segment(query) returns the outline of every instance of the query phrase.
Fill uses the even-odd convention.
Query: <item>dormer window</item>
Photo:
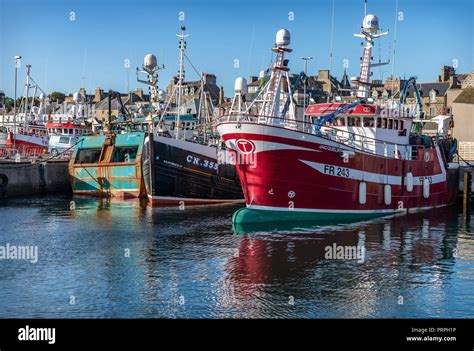
[[[435,90],[431,90],[430,93],[430,101],[432,102],[436,102],[436,92]]]

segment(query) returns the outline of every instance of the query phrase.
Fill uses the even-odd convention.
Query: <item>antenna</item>
[[[48,90],[48,56],[46,56],[45,65],[45,79],[44,86],[45,84],[45,89]]]
[[[179,60],[178,85],[177,104],[177,108],[176,127],[175,125],[176,133],[176,139],[179,139],[180,119],[180,114],[182,94],[182,86],[185,78],[184,63],[186,44],[185,38],[189,37],[189,35],[184,34],[186,29],[185,25],[181,25],[181,33],[176,35],[179,39],[179,49],[180,53]]]
[[[334,28],[334,20],[335,4],[335,0],[332,0],[332,9],[331,28],[330,49],[329,62],[329,67],[330,73],[332,69],[333,51],[333,46]]]
[[[290,100],[289,123],[294,123],[295,119],[295,114],[293,100],[291,96],[291,86],[288,71],[288,60],[284,59],[285,54],[293,50],[289,48],[290,40],[290,32],[285,29],[280,29],[277,33],[275,43],[272,50],[276,54],[276,58],[270,69],[271,74],[268,79],[262,81],[263,86],[258,92],[256,97],[246,109],[246,113],[250,111],[254,105],[259,111],[259,121],[263,121],[277,125],[281,123],[280,113],[281,103],[280,99],[282,94],[281,88],[282,82],[286,82],[287,89],[289,90],[287,94]]]
[[[150,105],[153,106],[158,103],[159,98],[158,85],[158,73],[164,69],[164,65],[158,65],[157,57],[153,54],[147,54],[144,58],[144,62],[141,70],[138,68],[136,69],[137,79],[138,82],[145,84],[149,86],[150,96]],[[139,73],[145,74],[148,79],[144,80],[139,78]]]
[[[82,87],[86,88],[85,87],[85,79],[86,72],[85,74],[86,68],[86,62],[87,54],[87,50],[85,47],[84,51],[83,64],[82,81]]]
[[[393,47],[392,60],[392,74],[391,89],[392,103],[393,105],[394,86],[394,82],[395,62],[396,47],[397,41],[397,32],[398,12],[398,0],[396,0],[395,16],[394,31]]]
[[[361,33],[357,34],[354,34],[354,36],[365,40],[365,44],[363,44],[364,52],[361,61],[361,66],[360,75],[355,82],[358,86],[357,97],[364,99],[368,98],[369,94],[369,89],[371,86],[370,80],[371,72],[371,68],[388,64],[389,62],[372,63],[372,48],[374,45],[374,39],[379,38],[388,34],[388,32],[381,32],[379,29],[379,24],[378,17],[373,14],[369,14],[364,17]]]

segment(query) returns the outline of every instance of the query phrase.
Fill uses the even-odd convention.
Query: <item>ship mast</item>
[[[39,86],[31,76],[31,67],[33,67],[30,64],[26,65],[27,71],[24,94],[23,98],[24,98],[23,112],[25,131],[29,130],[29,126],[28,126],[31,121],[31,117],[33,113],[33,109],[37,95],[38,89],[41,93],[40,98],[40,102],[41,102],[39,111],[41,111],[44,99],[46,94]],[[30,89],[33,89],[33,94],[31,97],[31,106],[29,102],[30,100]]]
[[[175,129],[176,131],[176,139],[179,139],[180,121],[182,93],[182,88],[185,77],[184,63],[185,55],[186,43],[185,38],[189,36],[189,35],[184,34],[186,29],[184,25],[181,28],[181,33],[176,35],[179,39],[179,52],[180,50],[179,63],[178,79],[177,86],[178,84],[177,100],[177,112]]]
[[[145,84],[149,86],[150,99],[150,103],[153,108],[150,112],[154,112],[160,108],[159,103],[159,98],[160,92],[158,88],[158,75],[160,71],[164,69],[164,65],[159,65],[157,58],[154,54],[147,54],[144,58],[144,62],[141,70],[137,67],[137,81]],[[139,73],[146,75],[147,80],[144,80],[139,78]]]
[[[369,97],[371,84],[370,82],[371,72],[372,68],[388,64],[389,62],[372,63],[372,48],[374,45],[374,40],[388,34],[388,32],[379,32],[379,24],[377,16],[373,14],[369,14],[364,17],[363,24],[361,28],[361,33],[354,34],[354,36],[365,40],[363,55],[361,59],[360,72],[358,79],[354,81],[358,87],[356,95],[359,98],[366,99]]]
[[[234,85],[234,89],[235,93],[233,98],[229,112],[229,115],[235,114],[236,115],[241,114],[247,107],[245,102],[244,97],[248,92],[248,87],[246,79],[243,77],[238,77],[235,81]]]
[[[282,79],[285,79],[289,90],[290,88],[288,61],[285,58],[285,53],[293,50],[287,47],[290,43],[290,34],[288,30],[284,29],[280,29],[276,35],[276,42],[271,50],[277,54],[274,64],[270,68],[271,74],[269,80],[266,82],[261,91],[253,101],[247,108],[247,113],[251,110],[253,106],[259,107],[259,121],[279,124],[280,110],[281,105],[280,103],[281,87]],[[290,118],[294,118],[294,110],[289,110]],[[289,97],[291,100],[291,91],[288,91]]]
[[[27,71],[27,73],[25,85],[25,103],[23,107],[24,109],[24,114],[25,132],[28,128],[28,124],[29,120],[27,122],[27,116],[29,105],[29,100],[30,80],[30,72],[31,66],[32,65],[28,64],[26,65]],[[34,102],[33,100],[33,102],[32,105]]]

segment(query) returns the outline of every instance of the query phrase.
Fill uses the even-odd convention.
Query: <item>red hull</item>
[[[384,157],[357,151],[352,158],[344,160],[340,153],[343,150],[348,150],[347,146],[313,135],[294,131],[279,127],[241,121],[239,127],[234,121],[218,124],[218,130],[228,146],[239,152],[242,160],[242,149],[247,152],[251,149],[251,162],[237,162],[237,168],[244,192],[247,206],[258,209],[288,209],[308,211],[361,213],[366,212],[400,212],[412,209],[422,209],[448,205],[454,203],[457,195],[457,173],[446,170],[441,154],[437,148],[419,150],[415,161]],[[413,176],[413,191],[407,191],[406,176],[410,170]],[[366,198],[363,204],[360,199],[360,182],[366,183]],[[423,182],[425,178],[429,181],[429,196],[423,196]],[[391,194],[389,204],[386,203],[385,186],[390,185]],[[236,146],[240,143],[243,147]]]
[[[32,156],[42,154],[48,152],[48,144],[47,137],[38,137],[34,135],[17,134],[13,135],[11,131],[8,136],[6,145],[8,148],[12,148],[15,146],[18,152],[27,156],[31,155]]]

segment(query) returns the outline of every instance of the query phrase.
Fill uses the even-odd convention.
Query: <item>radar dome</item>
[[[247,91],[247,83],[246,79],[242,77],[238,77],[235,81],[234,88],[235,92],[239,92],[246,93]]]
[[[157,57],[153,54],[147,54],[144,58],[144,67],[148,68],[149,69],[154,69],[157,65]]]
[[[260,80],[261,79],[265,77],[265,71],[261,70],[263,71],[260,71],[259,76]]]
[[[365,32],[372,33],[376,32],[379,28],[379,21],[377,16],[373,14],[369,14],[365,16],[363,22],[363,28]]]
[[[82,102],[82,96],[79,92],[75,92],[73,95],[73,100],[78,103]]]
[[[166,98],[166,93],[165,91],[160,89],[159,91],[158,89],[158,98],[161,100],[165,100]]]
[[[280,46],[288,46],[290,43],[290,32],[286,29],[280,29],[276,34],[276,39],[275,43]]]

